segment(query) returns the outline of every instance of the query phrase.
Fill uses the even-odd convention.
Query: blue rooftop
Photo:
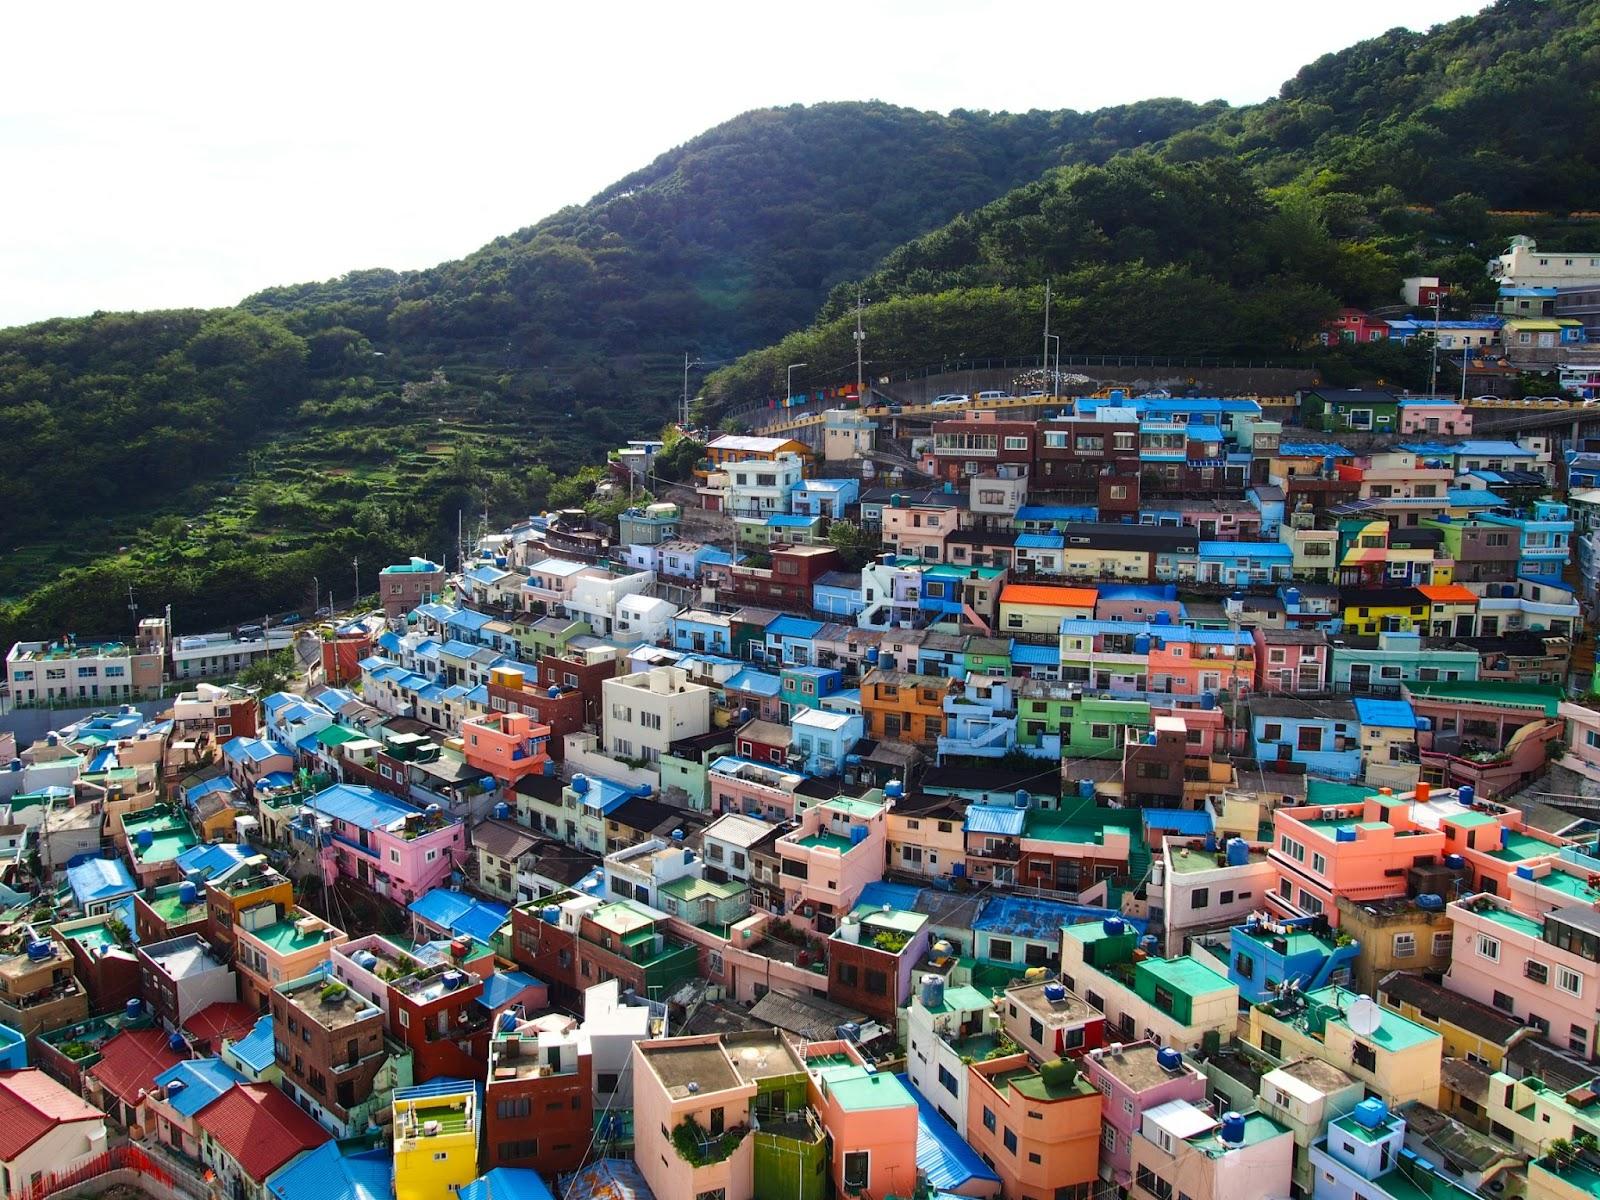
[[[1060,645],[1044,645],[1012,641],[1011,654],[1013,666],[1060,666]]]
[[[768,517],[766,523],[769,528],[805,528],[815,523],[819,518],[815,516],[803,514],[796,514],[776,513]]]
[[[167,1103],[184,1117],[191,1117],[238,1083],[247,1082],[245,1078],[219,1058],[212,1057],[185,1061],[156,1076],[154,1081],[157,1086],[167,1088]],[[176,1090],[171,1086],[175,1083],[179,1084]]]
[[[1017,836],[1021,835],[1028,810],[1011,806],[980,804],[972,804],[968,807],[964,827],[965,831],[971,833]]]
[[[394,823],[422,811],[414,806],[400,802],[368,786],[341,783],[329,787],[311,799],[310,806],[319,814],[333,817],[360,828],[373,831],[385,830]]]
[[[1287,545],[1276,542],[1201,541],[1198,547],[1200,557],[1231,557],[1268,558],[1292,562],[1293,550]]]
[[[268,1014],[259,1018],[248,1035],[232,1043],[228,1047],[237,1059],[258,1076],[274,1066],[275,1054],[272,1016]]]
[[[469,935],[487,943],[504,922],[509,914],[508,906],[499,902],[479,899],[462,892],[436,887],[409,904],[409,911],[426,921],[455,935]]]
[[[291,753],[279,744],[268,739],[252,737],[236,737],[223,744],[221,748],[224,756],[234,761],[260,762],[275,756],[287,756]]]
[[[232,780],[226,776],[217,776],[188,787],[184,792],[186,803],[195,804],[211,793],[230,793],[234,791],[234,786]]]
[[[942,1117],[932,1103],[913,1087],[905,1073],[896,1076],[916,1100],[918,1109],[918,1129],[916,1159],[917,1171],[926,1177],[928,1184],[935,1189],[953,1192],[974,1182],[1000,1186],[999,1176],[984,1163],[978,1152],[962,1139],[954,1127]]]
[[[178,870],[186,876],[193,872],[201,872],[208,881],[257,853],[250,846],[233,843],[202,843],[191,847],[179,854],[176,863]]]
[[[1016,539],[1014,544],[1017,549],[1022,550],[1026,549],[1037,550],[1060,549],[1064,547],[1064,535],[1057,533],[1021,533]]]
[[[858,906],[866,906],[878,908],[887,903],[892,908],[903,911],[913,911],[916,903],[923,889],[914,885],[903,884],[880,880],[868,883],[861,889],[856,902]]]
[[[361,1149],[354,1145],[330,1141],[298,1156],[267,1179],[265,1188],[275,1200],[389,1200],[393,1192],[393,1153],[388,1144],[371,1149]]]
[[[1107,583],[1098,585],[1098,595],[1100,599],[1113,600],[1131,600],[1155,602],[1176,600],[1176,588],[1168,585],[1128,584],[1115,584]]]
[[[554,1200],[554,1195],[536,1170],[501,1167],[495,1167],[457,1191],[458,1200]]]
[[[1146,832],[1156,830],[1187,836],[1202,836],[1213,831],[1212,815],[1203,811],[1163,809],[1146,809],[1141,812]]]
[[[1504,503],[1503,499],[1487,489],[1469,488],[1453,488],[1448,491],[1448,502],[1452,506],[1474,507],[1472,506],[1497,507]]]
[[[1098,510],[1093,506],[1031,505],[1022,505],[1014,516],[1013,521],[1039,521],[1048,520],[1055,521],[1084,522],[1097,520]]]
[[[1379,727],[1411,729],[1417,728],[1416,716],[1410,703],[1402,700],[1356,697],[1353,702],[1360,724]]]
[[[543,986],[543,982],[520,971],[495,971],[486,980],[478,1002],[489,1010],[494,1011],[510,1003],[529,988]]]
[[[767,637],[780,636],[806,639],[815,637],[823,629],[823,623],[790,615],[784,615],[778,617],[765,627],[764,633]]]
[[[579,793],[580,803],[588,808],[597,810],[603,815],[607,815],[629,800],[644,793],[639,790],[596,775],[582,775],[582,779],[586,781],[586,789]],[[570,786],[576,790],[579,776],[574,776]]]
[[[1122,915],[1107,909],[1038,898],[1012,896],[996,896],[985,902],[979,916],[973,923],[973,928],[991,933],[1003,933],[1026,938],[1057,940],[1063,925],[1080,921]]]
[[[781,692],[781,678],[746,666],[723,684],[724,690],[742,692],[765,697],[775,697]]]
[[[67,874],[69,886],[77,903],[81,906],[129,894],[138,889],[127,866],[120,859],[88,857],[68,868]]]
[[[1280,444],[1277,457],[1297,457],[1301,456],[1343,458],[1355,458],[1354,452],[1336,443],[1314,442],[1285,442]]]

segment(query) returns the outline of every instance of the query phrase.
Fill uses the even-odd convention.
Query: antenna
[[[1346,1023],[1353,1032],[1361,1036],[1369,1036],[1380,1027],[1382,1019],[1382,1013],[1373,998],[1363,995],[1356,998],[1351,1004],[1345,1018]]]

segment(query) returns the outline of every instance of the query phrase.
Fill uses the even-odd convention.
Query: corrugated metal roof
[[[974,804],[969,806],[964,826],[966,832],[1010,836],[1021,836],[1023,829],[1027,810],[1008,806]]]
[[[986,1165],[978,1154],[940,1114],[937,1110],[910,1082],[905,1073],[896,1076],[917,1101],[918,1127],[916,1163],[919,1172],[925,1176],[930,1186],[940,1190],[955,1191],[975,1181],[1000,1185],[999,1176]]]

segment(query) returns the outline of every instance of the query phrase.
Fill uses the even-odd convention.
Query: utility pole
[[[314,622],[318,615],[317,610],[321,607],[320,600],[320,581],[314,574],[313,579],[313,589],[312,618]]]
[[[704,365],[704,360],[691,360],[690,353],[686,351],[684,355],[682,394],[680,410],[680,426],[687,431],[690,425],[689,380],[689,369],[694,366]]]
[[[1041,365],[1042,375],[1049,372],[1050,364],[1050,348],[1051,280],[1047,277],[1045,284],[1044,303],[1044,329],[1043,352]],[[1049,393],[1054,396],[1054,387],[1053,382]]]
[[[855,341],[857,373],[857,404],[865,407],[866,402],[864,389],[863,348],[865,336],[862,325],[862,316],[864,301],[858,288],[856,311],[856,329],[853,336]]]
[[[358,556],[353,559],[353,564],[355,591],[353,601],[353,606],[359,606],[359,558]]]
[[[138,607],[135,601],[133,587],[131,582],[128,587],[128,608],[132,625],[137,633],[138,623],[137,617],[138,611]]]
[[[1436,394],[1436,383],[1438,367],[1439,326],[1443,289],[1435,289],[1435,322],[1432,347],[1429,396]]]
[[[1461,370],[1460,391],[1460,402],[1465,406],[1467,391],[1467,373],[1468,361],[1470,350],[1464,346]]]

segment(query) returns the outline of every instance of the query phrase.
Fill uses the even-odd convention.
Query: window
[[[1506,1012],[1514,1012],[1515,1002],[1513,998],[1505,993],[1495,990],[1492,994],[1492,1003],[1494,1007]]]
[[[1209,907],[1209,888],[1195,888],[1191,894],[1191,908],[1197,910]]]
[[[1013,961],[1013,949],[1011,941],[1007,939],[991,939],[989,946],[990,950],[989,957],[992,961],[1009,963]]]
[[[1536,960],[1528,959],[1524,965],[1524,975],[1531,981],[1542,986],[1548,984],[1549,978],[1549,969],[1547,965]]]
[[[1370,1072],[1376,1070],[1376,1057],[1374,1049],[1364,1043],[1357,1041],[1352,1045],[1352,1062],[1357,1067]]]
[[[958,1094],[958,1083],[954,1075],[945,1067],[941,1065],[938,1069],[938,1078],[942,1087],[953,1096]]]
[[[1004,440],[1004,449],[1010,451],[1019,451],[1028,449],[1028,439],[1024,436],[1006,436]]]
[[[996,1120],[994,1112],[985,1106],[982,1113],[982,1121],[985,1129],[992,1133],[996,1131]]]
[[[1160,1178],[1145,1165],[1141,1163],[1137,1168],[1136,1181],[1140,1189],[1160,1200],[1172,1200],[1173,1189],[1171,1183]]]
[[[1433,937],[1433,953],[1434,957],[1446,958],[1450,957],[1452,950],[1453,936],[1449,933],[1435,933]]]
[[[1500,944],[1498,940],[1481,933],[1476,938],[1476,954],[1490,961],[1498,962],[1500,957]]]
[[[1003,1144],[1006,1150],[1014,1156],[1017,1152],[1018,1144],[1017,1136],[1013,1130],[1008,1127],[1004,1129],[1002,1137]]]
[[[1579,973],[1558,965],[1556,975],[1556,984],[1557,988],[1574,996],[1581,996],[1582,988],[1582,979]]]
[[[843,1182],[846,1189],[865,1189],[869,1186],[870,1166],[870,1151],[851,1151],[844,1155]]]
[[[1326,858],[1321,853],[1314,853],[1312,859],[1312,868],[1314,872],[1320,875],[1325,875],[1327,870]]]
[[[1302,751],[1313,752],[1320,752],[1323,744],[1323,731],[1320,727],[1308,726],[1301,726],[1297,732],[1297,748]]]
[[[1029,1035],[1032,1041],[1036,1043],[1043,1043],[1044,1029],[1041,1021],[1036,1018],[1031,1018],[1029,1024]]]
[[[615,1092],[619,1081],[619,1074],[602,1072],[597,1074],[597,1090],[603,1094],[611,1094]]]
[[[1408,932],[1394,934],[1393,943],[1393,957],[1398,958],[1409,958],[1414,956],[1416,952],[1416,941],[1414,933]]]

